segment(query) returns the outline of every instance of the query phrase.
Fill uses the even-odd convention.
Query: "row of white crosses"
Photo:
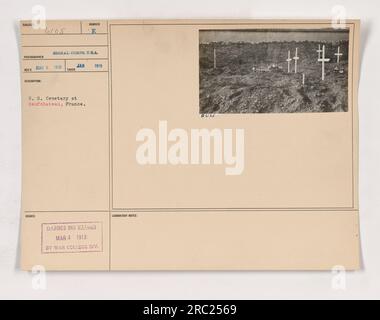
[[[286,60],[288,64],[288,73],[292,72],[291,71],[291,63],[294,59],[295,63],[295,73],[297,73],[297,63],[299,59],[298,54],[298,48],[296,48],[296,53],[294,57],[292,59],[291,57],[291,53],[292,52],[288,51],[288,59]]]
[[[292,59],[291,57],[291,53],[289,49],[288,53],[288,57],[286,61],[287,61],[288,65],[288,73],[292,72],[291,71],[291,63],[294,59],[295,66],[295,68],[294,70],[296,74],[298,71],[298,60],[301,58],[298,55],[298,48],[296,48],[296,52],[294,57]],[[303,72],[302,77],[302,84],[304,87],[305,83],[305,75]]]
[[[321,46],[320,44],[317,51],[318,53],[318,62],[322,62],[322,81],[326,80],[325,79],[325,63],[330,61],[332,59],[326,58],[326,48],[324,44],[321,50]],[[286,60],[288,64],[288,73],[292,72],[291,71],[291,63],[294,59],[295,67],[295,73],[297,73],[298,60],[300,59],[298,55],[298,48],[296,48],[296,52],[294,57],[292,59],[290,49],[288,52],[288,59]],[[337,57],[337,64],[341,63],[340,62],[340,58],[344,55],[340,51],[340,47],[339,45],[337,53],[333,54]],[[214,47],[213,54],[214,69],[216,69],[217,65],[216,64],[216,50]],[[303,74],[303,86],[305,82],[305,74]]]
[[[326,80],[325,79],[325,63],[330,62],[331,59],[327,58],[326,57],[326,47],[327,46],[323,45],[322,49],[320,44],[319,47],[317,51],[318,53],[318,62],[322,62],[322,81]],[[298,60],[300,59],[298,55],[298,48],[296,48],[296,52],[294,57],[292,59],[291,57],[291,53],[292,52],[288,51],[288,57],[286,61],[287,61],[288,65],[288,73],[292,72],[291,71],[291,63],[294,59],[295,67],[295,73],[297,73],[298,72],[297,67]],[[340,52],[340,47],[338,47],[338,52],[334,54],[337,58],[337,61],[338,65],[340,63],[340,59],[343,55],[344,54]],[[302,74],[302,84],[305,85],[305,74]]]
[[[321,62],[322,64],[322,81],[326,80],[325,79],[325,63],[330,61],[332,59],[326,58],[326,48],[324,44],[321,51],[321,45],[319,45],[319,49],[317,50],[318,54],[318,62]],[[337,64],[339,64],[340,63],[340,59],[343,55],[344,54],[340,52],[340,47],[339,45],[337,53],[333,54],[337,57]]]

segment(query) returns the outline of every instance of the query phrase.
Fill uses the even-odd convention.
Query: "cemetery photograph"
[[[344,29],[284,30],[249,29],[251,30],[199,30],[199,102],[201,114],[247,113],[307,113],[348,112],[348,106],[349,31]]]

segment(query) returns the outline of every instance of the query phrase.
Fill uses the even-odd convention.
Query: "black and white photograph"
[[[200,114],[281,113],[313,113],[348,112],[349,31],[345,29],[330,29],[311,29],[305,30],[291,29],[207,30],[200,30],[199,34]]]

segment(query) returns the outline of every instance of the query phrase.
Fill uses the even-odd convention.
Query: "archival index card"
[[[359,22],[352,20],[336,27],[326,20],[132,20],[72,21],[49,21],[42,27],[30,21],[21,21],[21,64],[23,131],[22,248],[22,268],[29,270],[38,264],[49,270],[330,270],[337,267],[353,270],[360,268],[358,185],[358,110]]]

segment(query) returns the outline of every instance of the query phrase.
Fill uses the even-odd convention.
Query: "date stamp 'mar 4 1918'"
[[[41,227],[42,228],[41,237],[41,248],[42,254],[59,253],[71,253],[94,252],[103,252],[103,227],[102,222],[72,222],[68,223],[64,222],[65,223],[43,223]]]

